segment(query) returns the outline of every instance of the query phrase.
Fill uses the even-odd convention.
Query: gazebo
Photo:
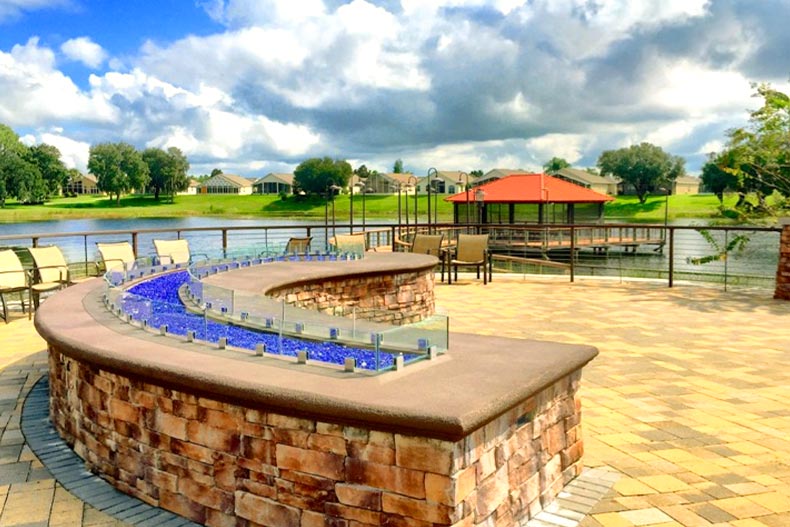
[[[604,204],[615,198],[545,174],[513,174],[450,196],[444,199],[454,204],[454,223],[485,223],[508,224],[524,223],[557,224],[591,223],[600,222],[604,215]]]

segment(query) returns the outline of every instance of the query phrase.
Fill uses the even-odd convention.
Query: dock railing
[[[779,251],[780,227],[619,224],[549,225],[527,224],[462,224],[442,223],[430,225],[369,224],[364,232],[368,249],[402,251],[416,232],[442,232],[447,244],[453,244],[459,232],[489,233],[495,272],[517,274],[567,274],[572,281],[581,276],[589,276],[628,279],[639,278],[665,281],[670,288],[678,282],[699,282],[734,287],[774,288]],[[290,237],[313,237],[313,248],[324,248],[329,241],[324,237],[347,232],[347,227],[312,224],[145,229],[72,232],[13,233],[13,224],[8,224],[0,238],[0,247],[33,247],[55,244],[62,249],[74,274],[86,276],[96,275],[96,242],[129,241],[137,256],[153,255],[153,239],[188,239],[193,252],[220,258],[274,250],[285,245]]]

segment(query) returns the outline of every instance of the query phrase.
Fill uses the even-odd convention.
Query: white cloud
[[[697,152],[699,154],[708,155],[706,154],[717,152],[721,152],[724,148],[725,144],[723,140],[711,140],[702,145]]]
[[[31,146],[44,143],[56,147],[60,152],[60,157],[67,168],[76,168],[81,171],[86,172],[90,146],[87,142],[78,141],[62,135],[62,129],[55,128],[51,131],[38,134],[26,134],[20,137],[20,141],[26,145]]]
[[[5,21],[14,19],[20,16],[25,12],[34,11],[47,8],[60,6],[68,4],[70,0],[0,0],[0,23]]]
[[[112,58],[87,35],[67,42],[57,51],[97,69],[85,88],[58,69],[55,53],[34,39],[0,52],[0,120],[26,133],[43,129],[68,137],[76,122],[80,139],[94,142],[124,140],[139,146],[178,146],[195,160],[192,166],[232,166],[250,170],[296,165],[301,158],[329,153],[388,170],[397,157],[420,173],[429,167],[485,170],[498,166],[536,169],[555,155],[581,166],[594,164],[601,151],[647,140],[693,159],[700,146],[723,137],[726,129],[746,123],[746,109],[757,104],[748,81],[774,81],[786,78],[786,63],[776,51],[757,70],[755,60],[768,44],[788,42],[783,29],[771,31],[765,17],[779,18],[780,14],[740,0],[668,0],[662,3],[619,0],[311,0],[203,0],[203,9],[228,28],[209,35],[194,34],[171,42],[158,39],[154,30],[146,29],[147,42],[138,52]],[[51,5],[43,0],[24,4],[26,10]],[[763,78],[747,72],[770,71]]]
[[[202,4],[207,13],[216,21],[229,26],[242,26],[292,24],[298,24],[308,19],[324,15],[326,11],[324,3],[320,0],[301,0],[297,2],[290,0],[211,0]]]
[[[10,53],[0,52],[0,121],[13,126],[33,126],[70,119],[83,121],[105,123],[113,121],[116,116],[113,108],[101,97],[82,92],[71,79],[55,68],[55,56],[51,49],[39,46],[37,37],[32,37],[26,44],[13,46]]]
[[[576,163],[582,156],[582,151],[590,141],[586,137],[576,134],[547,134],[542,136],[530,139],[526,141],[526,148],[532,160],[540,167],[553,157],[560,157],[572,164]]]
[[[717,70],[686,60],[676,61],[660,60],[655,62],[654,67],[647,81],[652,84],[653,94],[650,98],[655,103],[668,110],[675,110],[693,117],[701,117],[710,116],[711,112],[728,111],[738,107],[744,109],[755,104],[751,97],[753,91],[748,79],[737,71]]]
[[[65,41],[61,46],[62,53],[72,60],[84,63],[88,67],[95,69],[99,68],[107,58],[107,54],[103,48],[94,42],[88,37],[79,37]]]
[[[40,136],[39,142],[49,144],[58,148],[61,154],[61,159],[68,168],[76,168],[84,172],[87,170],[90,144],[72,139],[59,134],[45,133]]]

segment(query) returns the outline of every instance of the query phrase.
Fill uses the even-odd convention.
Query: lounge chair
[[[69,268],[67,263],[60,249],[56,246],[49,246],[43,247],[30,248],[29,251],[33,259],[34,265],[34,278],[31,288],[32,297],[34,308],[38,308],[41,293],[57,290],[71,284]]]
[[[309,252],[312,239],[312,237],[292,237],[287,241],[285,252],[288,254],[304,254]]]
[[[19,293],[23,313],[25,313],[25,304],[23,294],[26,290],[28,294],[28,318],[30,318],[30,312],[32,308],[30,304],[31,295],[30,290],[30,271],[24,269],[20,260],[16,253],[12,249],[0,250],[0,303],[2,303],[2,316],[5,322],[8,323],[8,313],[5,295],[11,293]]]
[[[188,240],[184,239],[178,239],[174,240],[152,240],[156,251],[158,261],[160,265],[181,264],[188,264],[192,262],[195,256],[190,251]],[[208,255],[202,254],[201,255],[208,259]]]
[[[483,268],[483,280],[485,285],[492,279],[490,255],[487,247],[489,234],[479,235],[459,234],[456,246],[448,251],[447,259],[448,267],[448,283],[452,283],[452,274],[454,269],[455,278],[457,282],[458,267],[475,267],[477,271],[477,278],[480,279],[480,269]],[[442,267],[442,281],[444,278],[444,264]]]
[[[127,271],[133,268],[138,262],[131,244],[128,242],[97,242],[97,248],[99,256],[99,261],[97,265],[100,274],[106,272],[113,270],[120,271]]]

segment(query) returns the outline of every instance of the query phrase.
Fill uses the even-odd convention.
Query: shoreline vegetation
[[[213,195],[178,196],[174,203],[157,201],[149,197],[133,195],[122,197],[119,206],[108,196],[81,196],[70,198],[57,198],[40,205],[24,205],[12,201],[0,210],[0,224],[40,221],[97,218],[107,219],[168,218],[199,216],[238,218],[286,218],[323,220],[326,213],[332,214],[332,208],[337,219],[348,218],[350,206],[349,195],[341,195],[327,205],[322,197],[289,198],[285,200],[276,195]],[[724,195],[724,214],[717,198],[711,194],[674,195],[667,197],[662,195],[650,196],[644,204],[640,204],[636,196],[618,196],[615,202],[606,203],[605,219],[646,223],[664,223],[665,217],[670,221],[686,218],[705,219],[715,223],[766,224],[775,223],[775,218],[744,219],[733,213],[737,195]],[[365,195],[365,214],[368,221],[397,219],[398,215],[398,195]],[[438,221],[452,222],[452,204],[444,202],[441,195],[437,201],[432,200],[431,207],[438,204]],[[427,213],[427,195],[419,195],[417,200],[420,222],[424,221]],[[362,219],[363,201],[362,195],[355,195],[353,204],[355,221]],[[408,212],[411,221],[414,217],[414,195],[408,197]],[[405,217],[407,204],[401,199],[401,216]]]

